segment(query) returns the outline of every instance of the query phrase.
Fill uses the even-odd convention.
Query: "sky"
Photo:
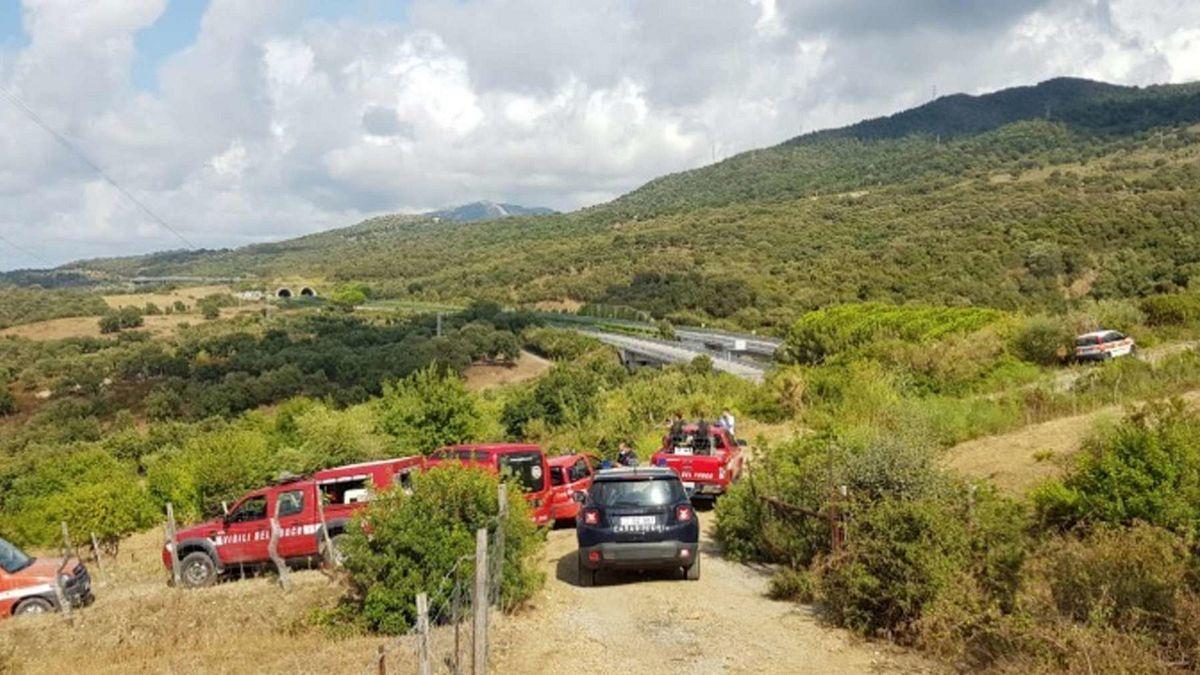
[[[483,199],[568,210],[607,201],[659,175],[694,168],[744,150],[775,144],[798,134],[895,112],[953,92],[979,93],[1069,75],[1134,85],[1200,80],[1200,1],[1185,0],[586,0],[0,0],[0,270],[58,265],[71,260],[194,246],[232,247],[344,226],[381,213],[424,211]]]

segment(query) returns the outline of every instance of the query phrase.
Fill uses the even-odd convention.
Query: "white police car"
[[[1109,330],[1100,330],[1077,336],[1075,342],[1075,349],[1074,356],[1076,361],[1084,361],[1095,360],[1099,361],[1108,360],[1116,357],[1132,355],[1136,352],[1136,346],[1133,339],[1117,331]]]

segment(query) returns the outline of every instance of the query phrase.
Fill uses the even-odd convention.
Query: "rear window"
[[[590,500],[595,504],[607,507],[627,507],[664,506],[683,500],[685,495],[682,485],[677,478],[665,477],[653,479],[625,480],[608,480],[595,482],[589,492]]]
[[[1075,344],[1080,347],[1095,345],[1099,343],[1099,336],[1088,336],[1084,337],[1077,338]]]
[[[501,454],[498,457],[498,469],[501,476],[516,480],[526,492],[536,492],[544,490],[546,486],[546,477],[544,473],[543,463],[544,459],[542,453],[538,451],[527,451]]]

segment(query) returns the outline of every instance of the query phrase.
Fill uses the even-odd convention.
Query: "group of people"
[[[717,419],[711,425],[703,416],[697,420],[693,441],[698,444],[709,444],[713,427],[727,430],[730,436],[736,437],[736,419],[729,408],[725,408]],[[636,451],[628,441],[622,441],[619,445],[619,449],[616,464],[620,466],[633,467],[638,466],[638,457]],[[670,435],[672,439],[682,439],[686,437],[686,423],[681,412],[676,412],[670,424]],[[601,469],[612,468],[613,464],[608,460],[604,460],[601,465]]]

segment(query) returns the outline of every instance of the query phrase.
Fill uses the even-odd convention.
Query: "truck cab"
[[[522,487],[526,501],[530,505],[532,519],[537,526],[547,525],[551,523],[553,496],[551,488],[549,466],[542,448],[538,445],[498,443],[494,444],[463,444],[440,449],[427,460],[427,466],[432,467],[448,462],[457,461],[464,465],[482,467],[503,477],[512,479]]]
[[[577,493],[586,493],[592,482],[594,476],[600,465],[600,459],[594,455],[577,453],[557,456],[548,460],[553,498],[552,509],[552,521],[572,520],[577,516],[580,506],[573,496]]]
[[[715,498],[727,491],[730,485],[740,477],[744,462],[743,444],[731,435],[727,429],[714,426],[708,429],[706,434],[698,425],[684,425],[681,433],[664,435],[662,446],[651,458],[651,465],[670,468],[678,474],[689,496]]]
[[[30,556],[18,547],[0,537],[0,620],[12,616],[45,613],[60,610],[55,584],[61,580],[64,599],[73,607],[86,606],[93,601],[89,574],[82,562],[74,558],[41,558]]]

